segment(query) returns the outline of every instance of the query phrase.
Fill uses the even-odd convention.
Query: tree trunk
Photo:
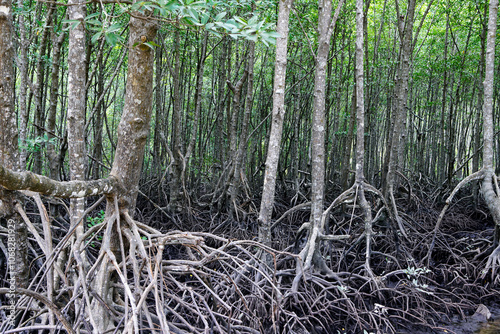
[[[409,0],[406,16],[400,15],[398,19],[398,25],[400,40],[400,62],[398,68],[396,77],[395,94],[394,124],[392,132],[392,142],[388,151],[389,157],[388,171],[386,177],[386,187],[384,190],[384,195],[390,202],[395,184],[395,175],[398,168],[398,153],[403,134],[405,125],[407,112],[406,108],[407,104],[408,87],[410,64],[413,36],[413,30],[415,7],[415,0]]]
[[[184,166],[184,158],[182,154],[182,147],[183,145],[181,129],[181,110],[182,106],[180,84],[180,33],[178,28],[174,28],[174,61],[172,74],[173,96],[172,133],[172,177],[170,191],[170,210],[174,212],[182,211],[181,202],[183,194],[182,189],[182,178]]]
[[[123,113],[118,128],[118,140],[115,157],[110,175],[116,177],[123,188],[123,192],[118,193],[117,200],[120,213],[115,213],[120,215],[127,213],[133,218],[138,192],[138,186],[143,164],[145,147],[149,133],[153,95],[152,85],[153,81],[154,57],[153,50],[142,42],[154,40],[156,34],[157,24],[149,19],[143,19],[140,13],[135,13],[130,22],[128,67],[125,102]],[[113,267],[109,261],[103,261],[97,274],[94,287],[101,298],[110,305],[113,295]],[[95,333],[103,333],[113,326],[110,315],[105,307],[99,302],[94,301],[93,312],[96,324]],[[111,250],[115,253],[117,258],[121,258],[119,243],[121,231],[114,230],[111,239],[102,241],[111,244]],[[106,212],[108,218],[114,213],[114,205],[110,198]]]
[[[67,112],[68,146],[69,159],[70,179],[81,181],[85,179],[85,163],[86,159],[85,148],[85,118],[86,96],[86,55],[85,28],[82,23],[69,31],[68,62],[68,108]],[[77,238],[84,233],[83,220],[80,220],[85,210],[85,201],[82,197],[77,199],[72,199],[70,205],[70,218],[71,226],[75,226],[80,221],[75,234]],[[68,9],[68,16],[70,20],[78,20],[83,21],[86,15],[86,7],[81,0],[71,0]],[[81,252],[83,249],[73,251]]]
[[[493,145],[494,134],[493,119],[493,94],[494,72],[495,45],[497,25],[498,0],[490,0],[489,13],[488,31],[485,61],[484,99],[483,110],[483,168],[486,172],[482,187],[483,196],[497,225],[497,231],[500,226],[500,200],[499,195],[494,190],[492,181],[495,176],[493,161],[494,156]],[[494,239],[496,244],[498,241],[498,232]]]
[[[3,166],[15,170],[19,170],[18,140],[18,135],[16,119],[14,93],[15,81],[14,66],[13,28],[12,13],[12,5],[11,0],[0,0],[0,124],[1,128],[0,135],[0,162]],[[14,281],[14,286],[21,288],[26,288],[29,283],[28,241],[26,227],[19,215],[15,210],[14,205],[21,200],[16,193],[9,191],[0,186],[0,222],[11,231],[13,227],[13,233],[9,235],[9,247],[15,247],[15,263],[9,263],[15,270],[10,272],[10,279]],[[11,238],[13,238],[13,244],[11,244]]]
[[[19,131],[19,143],[21,144],[20,161],[20,167],[23,171],[26,168],[27,154],[26,144],[27,134],[28,114],[27,116],[27,104],[26,100],[27,96],[28,74],[27,70],[28,62],[27,50],[28,46],[25,24],[25,18],[23,12],[19,16],[20,51],[19,64],[20,79],[19,90],[19,106],[18,104],[20,122]],[[18,0],[17,4],[19,9],[23,8],[23,0]]]
[[[274,199],[276,180],[276,176],[280,151],[283,123],[285,112],[284,104],[287,55],[288,32],[289,16],[293,0],[280,0],[279,4],[277,24],[277,32],[281,36],[277,38],[276,45],[276,55],[274,81],[272,118],[267,157],[265,165],[266,165],[259,217],[259,241],[270,247],[272,243],[271,228],[271,221]]]
[[[52,59],[52,67],[51,78],[50,95],[49,112],[47,116],[46,125],[49,139],[55,140],[56,122],[58,99],[59,95],[58,92],[59,86],[60,52],[65,35],[62,31],[58,37],[54,30],[52,33],[53,50]],[[47,148],[47,153],[49,160],[49,177],[55,180],[61,180],[59,170],[60,169],[58,156],[58,152],[56,152],[56,147],[55,143],[48,143]]]

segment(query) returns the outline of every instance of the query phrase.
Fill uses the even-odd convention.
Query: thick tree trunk
[[[143,43],[147,41],[153,41],[155,37],[157,28],[156,22],[141,17],[141,14],[137,13],[130,19],[128,69],[125,102],[123,113],[118,128],[118,141],[114,160],[110,176],[117,178],[124,190],[116,195],[120,213],[114,212],[115,208],[112,199],[108,203],[106,214],[108,220],[113,213],[121,215],[125,213],[133,217],[138,191],[138,186],[143,164],[144,152],[150,126],[153,92],[152,88],[154,63],[154,55],[151,48]],[[94,289],[109,306],[114,295],[113,290],[114,270],[109,260],[105,260],[101,264],[94,282]],[[95,301],[93,305],[93,311],[95,322],[94,333],[103,333],[113,326],[108,310],[99,302]],[[113,230],[111,240],[103,240],[103,243],[111,244],[110,248],[118,260],[121,258],[119,243],[121,231]],[[104,257],[109,259],[108,255]]]
[[[28,74],[27,70],[28,62],[27,50],[28,46],[25,24],[25,18],[23,13],[21,13],[18,18],[19,18],[20,51],[19,62],[20,81],[19,88],[19,105],[18,105],[20,125],[19,126],[19,142],[21,146],[19,167],[24,170],[26,168],[27,154],[26,144],[28,119],[27,110],[27,102],[26,100],[27,96]],[[23,0],[18,0],[17,3],[19,9],[23,8]]]
[[[332,20],[332,4],[330,0],[319,0],[319,16],[318,21],[319,43],[316,58],[315,78],[314,89],[314,100],[311,143],[311,178],[312,182],[311,189],[311,213],[310,217],[308,241],[300,253],[298,261],[302,261],[305,263],[297,266],[298,272],[294,280],[292,290],[296,291],[300,277],[311,270],[313,265],[321,271],[326,271],[325,263],[319,252],[319,245],[321,241],[321,236],[324,233],[323,206],[325,179],[325,132],[326,128],[325,119],[325,97],[327,60],[330,47],[330,40],[344,1],[340,0]]]
[[[0,164],[14,170],[19,170],[18,137],[14,99],[14,88],[15,84],[14,65],[13,29],[12,20],[12,5],[11,0],[0,0],[0,125],[1,129],[0,134]],[[29,283],[28,279],[29,275],[29,265],[27,249],[27,234],[26,227],[19,215],[15,210],[14,205],[20,200],[16,194],[4,188],[0,187],[0,220],[3,226],[8,227],[10,231],[14,225],[14,235],[9,235],[9,238],[14,237],[15,257],[15,264],[10,263],[15,269],[14,274],[12,271],[10,279],[15,279],[15,287],[26,288]]]

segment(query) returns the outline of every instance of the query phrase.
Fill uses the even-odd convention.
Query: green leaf
[[[225,17],[227,13],[225,12],[221,12],[223,13],[220,13],[217,15],[216,16],[214,19],[214,21],[221,21],[223,17],[224,18]]]
[[[89,24],[97,26],[102,26],[102,22],[97,20],[86,20],[86,23]]]
[[[108,33],[110,34],[105,34],[105,38],[107,43],[112,46],[114,47],[119,41],[119,36],[113,33]]]
[[[144,42],[143,44],[147,46],[153,50],[154,50],[155,45],[156,46],[160,46],[152,42]]]
[[[91,44],[92,42],[93,44],[97,42],[99,40],[102,35],[102,31],[100,31],[98,32],[92,36],[91,40]]]
[[[86,20],[88,20],[93,18],[98,17],[100,16],[100,12],[96,12],[96,13],[89,14],[85,19]]]
[[[116,23],[113,24],[105,30],[109,33],[114,32],[116,32],[122,30],[123,28],[120,24]]]
[[[72,30],[76,28],[80,23],[80,21],[78,20],[67,20],[65,19],[61,21],[63,22],[61,23],[65,24],[69,24],[67,25],[69,26],[62,30]]]
[[[235,16],[234,19],[235,20],[238,22],[240,22],[242,24],[247,25],[247,22],[246,22],[241,18],[237,16]]]

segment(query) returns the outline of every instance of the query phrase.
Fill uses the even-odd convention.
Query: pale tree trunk
[[[259,221],[259,241],[269,246],[272,244],[271,221],[273,207],[278,163],[280,151],[283,123],[285,112],[284,105],[287,56],[287,49],[289,25],[289,16],[293,0],[280,0],[279,4],[277,24],[277,33],[281,35],[276,40],[276,55],[273,94],[273,103],[271,127],[268,149],[261,203],[258,221]]]
[[[495,47],[497,24],[498,0],[490,0],[487,42],[486,48],[485,63],[484,97],[483,112],[483,169],[485,173],[482,185],[482,194],[496,224],[494,243],[497,245],[499,240],[500,218],[500,195],[497,183],[493,184],[493,179],[495,178],[493,161],[494,157],[493,144],[494,135],[493,114],[494,69]],[[500,247],[498,251],[500,254]]]
[[[364,91],[364,47],[364,17],[363,0],[356,0],[356,68],[355,72],[356,80],[356,108],[357,126],[356,159],[355,182],[359,199],[359,204],[362,211],[365,225],[365,238],[366,242],[365,249],[365,271],[372,277],[374,277],[370,264],[371,252],[371,241],[373,232],[372,215],[371,208],[365,196],[365,183],[364,166],[365,144],[364,136],[365,132],[365,114]]]
[[[484,102],[483,93],[483,86],[479,83],[484,77],[484,70],[486,47],[486,43],[487,31],[488,27],[486,22],[487,12],[487,6],[488,5],[484,4],[484,13],[479,13],[481,18],[481,22],[483,29],[480,36],[481,42],[481,52],[479,65],[479,69],[478,90],[477,107],[476,122],[476,126],[474,134],[474,154],[472,162],[472,172],[474,173],[479,170],[480,157],[481,137],[481,111],[481,103]],[[474,207],[477,209],[478,205],[479,184],[476,180],[473,184]]]
[[[319,0],[319,7],[318,29],[319,37],[318,48],[316,56],[315,83],[314,84],[314,99],[312,129],[311,142],[311,177],[312,181],[311,190],[311,216],[310,221],[313,227],[318,227],[323,211],[325,164],[325,133],[326,129],[325,118],[325,100],[326,72],[327,60],[330,47],[330,40],[333,29],[329,29],[330,25],[332,6],[331,0]]]
[[[68,60],[68,81],[67,85],[68,93],[67,120],[69,166],[70,180],[84,181],[85,177],[85,145],[86,91],[86,58],[85,29],[83,22],[86,15],[86,7],[81,0],[69,0],[68,17],[71,20],[78,20],[82,22],[79,25],[69,31]],[[88,268],[88,262],[85,254],[84,245],[80,244],[81,247],[76,247],[75,240],[83,235],[84,231],[84,226],[82,217],[85,210],[85,198],[75,198],[70,200],[70,223],[71,227],[77,226],[72,241],[72,252],[77,254],[82,257],[84,266]],[[55,112],[57,101],[56,96],[52,96],[55,100],[50,112]],[[78,279],[77,273],[73,272],[70,276],[73,276],[72,280],[76,282]],[[60,260],[66,257],[66,252],[62,252]],[[57,86],[52,88],[57,91]],[[57,73],[53,73],[53,79]],[[50,115],[52,119],[55,115]],[[50,119],[51,122],[56,120]]]
[[[324,260],[319,252],[319,245],[324,231],[323,206],[325,179],[325,133],[326,129],[325,118],[325,97],[326,79],[327,61],[330,48],[330,40],[343,4],[344,0],[339,1],[335,14],[332,19],[332,4],[330,0],[319,0],[318,31],[319,35],[318,48],[316,56],[315,81],[314,88],[314,100],[311,145],[311,177],[312,181],[311,190],[311,210],[308,239],[306,244],[299,254],[297,269],[297,273],[293,282],[292,290],[297,291],[299,283],[304,273],[309,273],[313,266],[317,268],[322,272],[328,271],[325,264]],[[303,261],[303,265],[299,262]]]
[[[4,166],[13,170],[19,170],[18,137],[15,108],[14,93],[15,80],[14,69],[14,56],[15,54],[13,44],[12,5],[11,0],[0,0],[0,124],[1,128],[0,135],[0,163]],[[14,278],[16,287],[25,288],[29,285],[29,265],[27,248],[28,244],[26,227],[14,207],[15,203],[21,200],[14,192],[11,192],[0,186],[0,220],[3,226],[11,228],[14,224],[14,235],[8,237],[14,237],[15,254],[14,273],[11,272],[11,279]]]
[[[86,89],[86,58],[85,29],[82,23],[69,31],[68,62],[68,108],[67,112],[68,144],[70,180],[85,180],[85,137],[84,139],[85,125]],[[82,216],[85,209],[85,199],[71,199],[70,210],[70,218],[71,226],[75,226]],[[71,0],[68,9],[68,18],[71,20],[78,20],[83,21],[86,14],[85,6],[81,0]],[[83,222],[81,220],[75,234],[77,238],[84,233]],[[81,252],[83,249],[73,251]]]

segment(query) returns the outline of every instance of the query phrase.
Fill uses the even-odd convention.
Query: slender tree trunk
[[[356,89],[354,89],[353,92],[350,111],[350,119],[348,132],[346,138],[345,150],[343,155],[340,182],[342,189],[346,189],[348,186],[349,175],[351,164],[350,164],[354,133],[354,129],[356,117]]]
[[[85,124],[86,91],[86,54],[85,29],[82,23],[69,31],[68,62],[68,108],[67,112],[68,136],[68,145],[70,176],[71,180],[85,180],[85,140],[84,136]],[[86,8],[82,1],[78,0],[71,0],[68,9],[68,16],[70,20],[83,20],[86,15]],[[73,226],[79,221],[83,214],[85,203],[84,199],[71,199],[70,214],[71,225]],[[79,227],[76,230],[77,237],[84,233],[82,220]]]
[[[182,179],[184,159],[182,152],[183,143],[182,138],[181,110],[182,106],[180,84],[180,34],[179,29],[175,28],[174,33],[174,62],[172,74],[173,94],[172,135],[172,176],[170,194],[170,210],[177,212],[181,211],[181,204],[180,202],[183,196],[181,187],[182,185]]]
[[[45,99],[45,64],[45,55],[47,51],[48,39],[50,30],[49,28],[52,24],[53,12],[55,6],[50,6],[47,15],[46,24],[42,32],[42,37],[40,40],[40,49],[36,65],[37,81],[35,87],[35,112],[34,119],[35,129],[34,131],[35,137],[42,137],[44,133],[43,129],[44,125]],[[42,173],[42,151],[41,146],[33,152],[33,169],[35,173],[40,174]]]
[[[500,195],[495,192],[492,181],[495,176],[493,161],[494,157],[493,144],[494,135],[493,116],[493,102],[494,70],[495,46],[497,24],[498,0],[491,0],[489,7],[489,14],[488,31],[485,61],[484,100],[483,109],[483,168],[486,172],[482,186],[482,193],[497,225],[497,232],[500,225]],[[498,243],[498,233],[496,233],[495,242]]]
[[[439,180],[443,180],[445,173],[445,169],[440,166],[445,166],[446,158],[446,150],[449,149],[449,145],[450,143],[446,141],[445,118],[446,109],[447,105],[448,83],[448,52],[449,24],[449,10],[447,9],[446,22],[445,42],[444,49],[444,62],[443,87],[441,105],[441,116],[440,129],[441,133],[440,137],[439,158],[438,162],[439,176],[438,174]],[[447,4],[448,9],[449,9],[449,0]],[[447,131],[450,131],[449,127]]]
[[[304,261],[303,268],[297,270],[307,273],[313,265],[324,272],[326,268],[324,260],[319,252],[320,236],[324,233],[323,206],[325,179],[325,98],[327,61],[330,47],[330,40],[344,1],[340,0],[332,20],[332,4],[330,0],[319,0],[319,9],[318,26],[319,40],[316,61],[314,89],[313,115],[311,141],[311,206],[310,225],[308,239],[306,244],[299,254],[299,260]],[[301,274],[299,272],[294,279],[292,290],[296,291]]]
[[[276,45],[276,53],[274,83],[273,94],[273,103],[271,127],[264,180],[261,203],[258,221],[259,221],[259,240],[270,247],[272,242],[271,227],[271,221],[274,199],[276,180],[276,176],[280,151],[283,123],[285,112],[284,104],[287,54],[289,16],[293,0],[280,0],[279,4],[277,26],[277,32],[281,36],[277,38]]]
[[[318,48],[316,56],[316,62],[314,88],[314,99],[311,144],[311,215],[310,222],[313,227],[312,236],[314,240],[314,233],[320,233],[323,231],[314,231],[320,229],[320,223],[323,212],[323,207],[325,180],[325,134],[326,130],[325,115],[325,99],[326,75],[328,56],[330,49],[330,41],[343,1],[344,0],[340,0],[335,15],[332,20],[332,4],[331,0],[319,0],[319,7],[318,29],[319,37]]]
[[[56,122],[58,99],[60,60],[60,50],[66,34],[62,31],[58,37],[54,30],[52,33],[53,46],[51,79],[49,112],[47,116],[46,126],[48,133],[48,138],[54,140],[58,137],[55,136],[56,128]],[[58,156],[58,152],[56,152],[56,145],[53,143],[48,143],[47,148],[47,153],[49,160],[49,176],[55,180],[61,180],[59,170],[60,169]]]
[[[474,133],[474,153],[472,165],[472,171],[473,173],[479,170],[481,138],[481,123],[482,119],[480,109],[481,111],[481,103],[484,103],[483,92],[483,85],[479,84],[478,85],[477,111],[476,116],[476,127]],[[482,14],[485,20],[481,19],[481,24],[483,25],[483,29],[480,36],[481,42],[481,52],[479,66],[479,74],[478,84],[484,77],[484,71],[486,48],[486,43],[487,33],[488,27],[486,23],[487,11],[488,8],[486,4],[484,4],[484,10]],[[474,205],[476,209],[478,205],[479,184],[476,180],[473,184]]]

